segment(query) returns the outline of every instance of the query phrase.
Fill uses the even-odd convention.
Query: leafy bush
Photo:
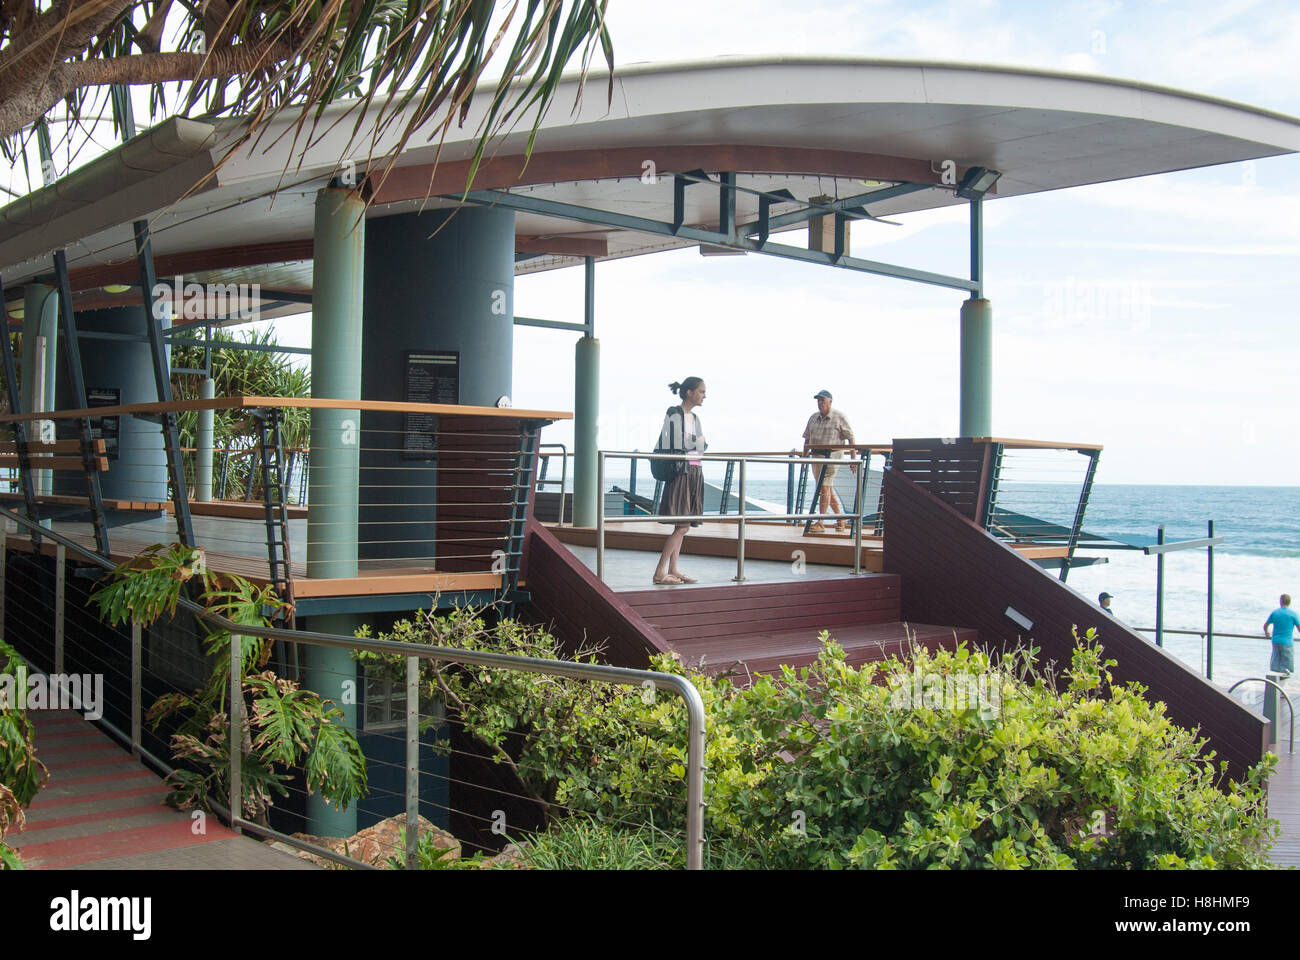
[[[1270,755],[1241,783],[1229,783],[1203,740],[1167,720],[1164,704],[1147,702],[1139,685],[1115,685],[1091,630],[1078,644],[1062,686],[1038,670],[1030,650],[995,661],[966,647],[852,668],[825,632],[819,660],[807,668],[757,679],[748,690],[690,671],[669,657],[655,658],[654,669],[687,674],[700,691],[707,710],[706,837],[729,862],[781,868],[1184,868],[1266,867],[1278,825],[1266,817],[1263,784],[1276,761]],[[552,827],[530,841],[556,865],[634,859],[670,860],[641,843],[640,829],[681,833],[685,806],[685,708],[674,695],[642,698],[642,691],[490,668],[431,666],[422,676],[428,694],[440,693],[462,721],[547,806]],[[544,631],[507,620],[490,629],[478,614],[461,611],[399,623],[383,638],[554,659],[557,643]],[[997,693],[993,701],[940,704],[900,694],[899,678],[923,676]],[[604,838],[585,820],[564,821],[575,813],[600,822]]]
[[[323,797],[344,809],[366,793],[367,775],[364,756],[353,732],[340,723],[344,712],[312,691],[303,690],[267,669],[274,642],[245,635],[241,638],[239,671],[245,700],[240,735],[243,817],[266,825],[274,795],[287,796],[290,767],[305,766],[307,790],[319,789]],[[201,551],[156,545],[115,569],[91,598],[105,621],[118,626],[133,621],[146,625],[159,616],[174,613],[185,584],[197,576],[204,588],[199,597],[210,611],[242,625],[267,626],[266,612],[283,606],[271,586],[257,587],[240,577],[211,574],[204,565]],[[175,760],[190,762],[196,769],[178,769],[169,777],[173,789],[166,800],[180,809],[210,806],[210,796],[224,801],[229,792],[229,766],[232,746],[228,704],[231,664],[230,633],[216,630],[205,637],[205,649],[216,662],[207,683],[193,694],[171,693],[157,699],[145,716],[155,731],[163,721],[178,714],[184,718],[170,740]]]
[[[0,698],[0,869],[22,869],[22,862],[17,853],[3,843],[3,837],[10,828],[22,828],[25,819],[23,810],[35,797],[48,778],[48,770],[36,756],[32,725],[22,710],[5,698]],[[0,668],[0,675],[12,678],[11,683],[18,683],[18,670],[27,664],[14,648],[0,640],[0,657],[4,658]]]

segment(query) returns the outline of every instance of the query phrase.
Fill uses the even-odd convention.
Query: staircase
[[[731,673],[744,683],[749,673],[777,674],[781,665],[804,666],[814,662],[821,648],[819,633],[824,630],[845,649],[847,662],[856,666],[896,654],[905,656],[913,641],[932,650],[952,647],[963,640],[973,645],[978,638],[975,630],[901,622],[899,616],[901,581],[897,575],[879,574],[820,580],[807,579],[719,586],[678,587],[620,592],[616,596],[634,610],[670,648],[688,663],[700,663],[708,674]]]

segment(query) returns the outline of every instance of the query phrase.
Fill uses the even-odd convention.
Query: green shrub
[[[707,711],[706,837],[732,863],[781,868],[1227,868],[1264,867],[1278,827],[1266,817],[1263,785],[1276,760],[1269,756],[1240,784],[1224,784],[1224,771],[1196,736],[1168,721],[1163,704],[1147,702],[1139,685],[1115,685],[1092,632],[1077,644],[1071,667],[1057,681],[1039,671],[1029,650],[997,661],[964,646],[932,655],[918,647],[909,663],[894,658],[854,669],[825,633],[821,655],[812,666],[758,679],[747,690],[688,670],[669,657],[655,658],[654,669],[687,674],[700,691]],[[610,836],[598,839],[584,821],[563,824],[536,839],[556,864],[592,862],[596,852],[614,862],[651,855],[637,838],[641,826],[680,835],[684,825],[686,713],[678,697],[491,668],[431,666],[422,675],[426,695],[441,695],[470,731],[516,772],[530,794],[546,804],[552,829],[566,816],[593,817]],[[558,645],[546,632],[507,620],[491,628],[474,612],[461,611],[399,623],[385,638],[554,659]],[[923,676],[934,689],[983,690],[993,697],[941,703],[912,695],[908,685]]]
[[[22,827],[25,820],[23,810],[35,797],[48,778],[48,770],[36,756],[33,725],[16,703],[9,703],[7,698],[0,698],[0,869],[22,869],[22,862],[18,854],[4,843],[3,838],[9,829]],[[13,647],[0,640],[0,675],[12,678],[6,683],[16,685],[20,679],[19,670],[28,665]]]
[[[308,793],[317,790],[337,807],[346,808],[366,793],[367,777],[365,759],[354,733],[338,722],[344,712],[332,703],[267,669],[273,641],[243,635],[238,668],[244,700],[240,739],[243,818],[266,825],[275,795],[287,796],[291,767],[304,766]],[[186,584],[197,578],[204,588],[199,597],[208,610],[241,625],[268,626],[265,611],[283,606],[271,586],[258,587],[237,576],[211,574],[206,568],[201,550],[154,545],[112,571],[91,598],[104,621],[118,626],[134,621],[145,626],[164,614],[173,615]],[[182,721],[170,740],[174,759],[191,764],[170,774],[168,802],[177,808],[210,807],[210,797],[224,804],[229,794],[229,769],[232,746],[228,699],[231,685],[231,640],[229,632],[217,630],[205,637],[204,646],[215,667],[205,685],[191,694],[171,693],[158,698],[145,715],[154,730],[166,719],[179,715]]]

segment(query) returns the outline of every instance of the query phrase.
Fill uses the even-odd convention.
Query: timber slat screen
[[[653,653],[668,652],[669,646],[651,626],[534,518],[528,526],[524,574],[534,608],[544,621],[550,622],[568,657],[580,645],[601,643],[606,648],[601,660],[616,666],[645,667]]]
[[[982,510],[988,479],[990,445],[969,439],[947,440],[932,438],[895,440],[893,444],[891,469],[904,475],[975,523],[983,523]]]
[[[903,619],[957,624],[978,629],[980,643],[994,651],[1030,642],[1041,648],[1040,665],[1055,664],[1057,670],[1072,663],[1072,628],[1096,627],[1107,657],[1118,661],[1112,672],[1116,682],[1136,681],[1147,687],[1149,699],[1166,702],[1170,719],[1188,728],[1199,728],[1221,760],[1228,760],[1229,775],[1237,780],[1263,756],[1266,722],[1171,655],[1133,631],[991,535],[900,470],[886,472],[886,500],[889,506],[889,528],[884,544],[884,570],[900,575],[906,585],[901,606]],[[1008,607],[1033,625],[1028,631],[1008,617]]]

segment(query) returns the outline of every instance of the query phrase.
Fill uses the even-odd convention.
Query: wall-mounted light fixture
[[[1020,627],[1027,633],[1031,633],[1034,627],[1034,621],[1012,607],[1008,606],[1005,611],[1005,616]]]
[[[956,188],[956,196],[965,199],[982,199],[984,195],[1001,177],[1001,172],[983,167],[976,166],[968,169]]]

